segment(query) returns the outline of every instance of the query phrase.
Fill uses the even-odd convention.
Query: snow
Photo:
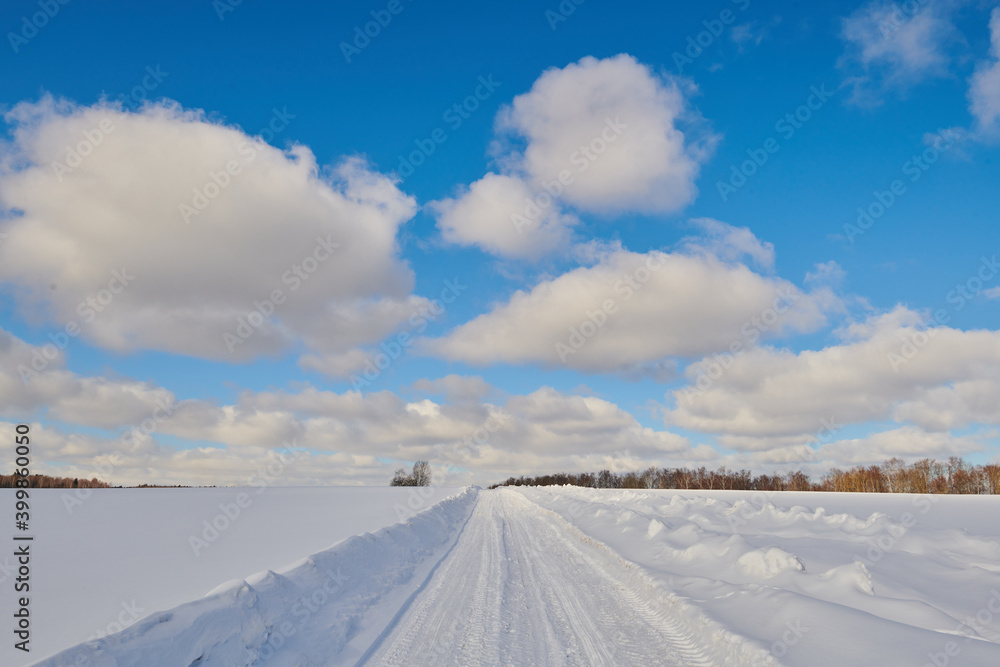
[[[173,513],[187,502],[216,512],[220,495],[194,502],[183,498],[217,490],[169,490],[150,503],[149,491],[111,492],[89,519],[62,520],[80,532],[70,535],[37,531],[69,548],[33,573],[40,585],[51,575],[76,614],[93,619],[86,595],[105,585],[116,591],[97,598],[106,608],[145,586],[166,601],[170,587],[182,603],[166,602],[119,634],[68,649],[39,665],[67,665],[85,654],[93,665],[123,665],[497,664],[880,665],[1000,665],[1000,501],[993,497],[612,490],[551,487],[543,488],[440,490],[397,516],[392,508],[407,493],[399,489],[269,489],[275,520],[263,518],[264,496],[201,556],[194,559],[185,539],[199,520],[180,522]],[[58,594],[40,592],[35,610],[40,635]],[[182,564],[176,549],[163,553],[155,520],[188,550]],[[173,579],[194,575],[202,561],[212,564],[211,583]],[[377,523],[387,527],[328,546],[353,529],[370,532]],[[71,572],[54,574],[55,563]],[[115,543],[92,544],[116,535]]]
[[[1000,657],[1000,525],[996,521],[1000,499],[993,497],[926,496],[867,494],[709,492],[598,490],[552,487],[519,490],[527,498],[557,513],[589,538],[603,544],[643,570],[654,581],[748,644],[766,650],[779,664],[815,667],[851,665],[999,665]]]
[[[0,664],[12,667],[24,665],[93,637],[112,633],[154,611],[166,610],[202,596],[223,582],[282,567],[353,535],[379,530],[458,491],[454,487],[421,489],[346,487],[306,488],[261,486],[246,488],[161,489],[96,489],[90,494],[51,489],[31,490],[33,546],[31,580],[32,639],[30,656],[14,649],[12,640],[0,645]],[[250,502],[219,536],[196,556],[188,541],[191,535],[202,536],[205,521],[215,521],[223,511],[218,507],[234,504],[243,492]],[[11,620],[15,601],[12,579],[13,547],[0,550],[0,616]],[[14,507],[13,489],[0,489],[0,507]]]

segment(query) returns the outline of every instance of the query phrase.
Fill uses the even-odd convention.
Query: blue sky
[[[897,457],[996,459],[1000,283],[995,271],[1000,83],[1000,17],[992,2],[757,3],[508,3],[497,7],[462,3],[83,3],[7,2],[1,12],[0,100],[7,125],[0,166],[0,332],[3,336],[0,419],[36,423],[42,462],[88,476],[98,465],[122,482],[239,483],[288,442],[312,452],[282,483],[380,483],[394,465],[427,457],[448,480],[482,482],[527,471],[698,465],[821,471]],[[30,362],[123,265],[136,275],[40,369]],[[252,335],[227,349],[224,336],[275,288],[288,297]],[[513,219],[566,166],[572,181],[526,230],[516,231]],[[567,357],[558,347],[609,298],[615,311]],[[210,205],[185,219],[184,209],[233,158],[239,163]],[[793,305],[748,338],[745,327],[791,289]],[[410,343],[375,377],[365,379],[364,368],[403,334]],[[312,254],[319,267],[299,291],[280,276]],[[648,262],[659,265],[631,296],[614,286]],[[736,342],[743,346],[709,387],[690,391]],[[461,287],[453,302],[433,310],[448,281]],[[95,138],[78,166],[69,166],[69,149]],[[584,143],[603,149],[581,162],[570,157]],[[138,447],[124,445],[141,424],[151,425]],[[879,212],[859,235],[859,209]],[[324,234],[340,247],[331,253],[315,248]],[[469,446],[493,414],[498,426]]]

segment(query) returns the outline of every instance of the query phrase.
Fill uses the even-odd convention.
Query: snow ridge
[[[86,642],[36,663],[40,667],[70,667],[85,657],[93,667],[186,667],[238,667],[330,664],[348,660],[355,644],[367,646],[368,638],[374,639],[455,541],[478,500],[479,487],[470,487],[412,516],[409,520],[367,534],[351,537],[296,562],[277,572],[267,570],[242,580],[233,580],[209,592],[205,597],[147,617],[120,632],[93,642]]]

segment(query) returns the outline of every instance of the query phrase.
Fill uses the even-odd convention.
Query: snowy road
[[[452,549],[359,664],[384,665],[713,665],[707,654],[670,615],[669,609],[656,609],[647,591],[634,590],[624,562],[575,532],[562,519],[512,491],[482,492],[474,511]]]
[[[846,665],[1000,665],[1000,538],[995,529],[996,498],[795,494],[619,490],[558,487],[483,490],[463,487],[437,502],[423,502],[414,490],[384,489],[396,502],[397,523],[351,536],[285,566],[226,581],[204,595],[167,610],[153,610],[121,631],[61,650],[37,663],[40,667],[177,667],[309,667],[354,665],[723,665],[727,667],[842,667]],[[149,567],[151,580],[166,573],[168,564]],[[286,514],[293,514],[302,498],[288,496]],[[339,520],[335,512],[312,527]],[[151,502],[145,494],[129,503]],[[373,491],[358,496],[371,503]]]

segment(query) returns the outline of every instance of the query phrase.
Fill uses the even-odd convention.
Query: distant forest
[[[61,477],[55,477],[46,475],[34,474],[28,476],[29,482],[28,488],[59,488],[63,489],[90,488],[191,488],[185,485],[156,485],[144,484],[132,487],[113,486],[96,478],[89,479]],[[15,488],[16,475],[0,475],[0,488]]]
[[[816,482],[800,471],[795,472],[754,475],[748,470],[733,471],[724,467],[717,470],[650,467],[640,472],[615,473],[605,469],[596,473],[561,473],[533,476],[509,477],[506,481],[488,487],[571,485],[594,488],[634,489],[737,490],[764,491],[810,491],[937,494],[1000,494],[1000,464],[973,465],[955,456],[943,462],[932,459],[925,459],[909,464],[898,458],[889,459],[880,465],[858,466],[845,471],[833,469]],[[36,474],[29,477],[31,488],[119,488],[97,479],[67,478]],[[430,484],[430,470],[426,462],[419,462],[410,476],[400,469],[393,481],[394,486]],[[0,474],[0,488],[13,488],[17,476]],[[135,488],[187,488],[143,484]]]
[[[606,470],[595,473],[566,474],[561,473],[528,477],[510,477],[505,482],[488,487],[572,485],[595,488],[638,489],[742,490],[765,491],[807,491],[938,494],[1000,494],[1000,464],[972,465],[957,457],[951,457],[945,463],[927,458],[908,465],[899,458],[889,459],[880,465],[860,466],[844,471],[833,468],[817,483],[800,471],[783,474],[754,475],[748,470],[731,471],[724,467],[717,470],[651,467],[641,472],[616,473]]]
[[[89,480],[85,479],[73,478],[54,477],[46,475],[34,474],[28,476],[29,484],[28,488],[62,488],[66,489],[75,488],[110,488],[110,485],[95,478]],[[0,475],[0,488],[14,488],[17,476],[13,475]]]

